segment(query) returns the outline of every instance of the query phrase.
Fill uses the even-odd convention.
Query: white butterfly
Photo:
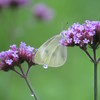
[[[41,46],[40,47],[37,51],[34,58],[34,62],[37,64],[43,65],[47,65],[53,67],[57,67],[61,66],[66,62],[67,56],[67,47],[65,47],[61,45],[59,45],[59,40],[63,37],[61,35],[57,35],[53,37],[48,40]]]

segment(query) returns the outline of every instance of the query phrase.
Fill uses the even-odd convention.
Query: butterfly
[[[61,66],[66,62],[67,56],[67,47],[60,45],[59,42],[62,37],[61,35],[58,35],[54,36],[46,41],[47,42],[43,43],[42,47],[41,45],[40,47],[37,51],[34,57],[34,62],[37,64],[41,65],[45,65],[53,67],[57,67]]]

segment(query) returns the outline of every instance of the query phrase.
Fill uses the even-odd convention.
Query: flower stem
[[[94,62],[94,60],[88,52],[87,50],[83,49],[82,49],[87,55],[92,62]]]
[[[97,87],[98,89],[98,85],[97,82],[98,84],[97,77],[97,66],[100,60],[100,57],[97,61],[96,56],[96,50],[97,49],[93,48],[93,59],[91,56],[88,52],[87,50],[83,49],[83,50],[94,64],[94,81],[93,79],[94,85],[94,100],[98,100],[98,92]]]
[[[24,78],[31,92],[31,96],[32,96],[36,99],[34,100],[39,100],[31,86],[29,82],[27,77],[25,78]]]
[[[98,98],[96,97],[98,97],[97,84],[97,64],[94,64],[94,100],[98,100]]]
[[[18,71],[13,68],[14,69],[10,69],[13,71],[23,78],[23,75],[18,72]]]
[[[26,76],[28,76],[29,71],[31,67],[29,65],[28,68],[26,72]]]
[[[25,80],[31,92],[31,96],[32,96],[36,99],[34,100],[39,100],[34,91],[31,85],[30,84],[29,80],[28,79],[27,73],[25,74],[20,64],[19,67],[19,68],[23,76],[23,77]],[[28,69],[28,71],[29,71],[29,70]]]
[[[97,84],[98,86],[97,81],[97,64],[98,62],[96,60],[96,51],[97,50],[93,49],[94,59],[94,100],[98,100],[98,90],[97,89],[98,87]]]
[[[100,62],[100,58],[98,58],[97,62],[99,63]]]

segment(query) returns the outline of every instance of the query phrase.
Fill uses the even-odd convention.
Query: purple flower
[[[11,50],[16,51],[18,51],[18,49],[16,45],[15,44],[10,46]]]
[[[7,71],[12,68],[12,67],[18,63],[18,52],[19,51],[14,51],[10,49],[8,51],[4,51],[0,53],[0,69]],[[15,52],[16,52],[16,55],[17,57],[13,56],[15,55]]]
[[[94,30],[100,32],[100,21],[91,21],[87,20],[85,21],[87,26],[91,31]]]
[[[84,24],[82,24],[82,25],[78,23],[74,23],[71,28],[70,26],[68,29],[69,30],[65,30],[61,32],[62,36],[62,40],[61,38],[60,43],[61,44],[65,46],[75,46],[73,45],[80,46],[81,48],[85,47],[85,49],[87,44],[88,44],[93,48],[98,46],[100,42],[100,22],[98,21],[92,21],[86,20]]]
[[[28,4],[29,2],[29,0],[0,0],[0,8],[3,8],[8,6],[13,7],[17,7]]]
[[[29,2],[29,0],[9,0],[9,5],[12,7],[16,7],[28,4]]]
[[[32,51],[35,50],[33,47],[28,46],[27,47],[25,43],[21,42],[20,47],[19,55],[21,59],[25,60],[30,63],[32,62],[33,57],[35,53]]]
[[[26,62],[31,66],[33,64],[32,60],[34,56],[35,53],[36,52],[32,50],[36,50],[32,47],[28,46],[27,47],[25,43],[21,42],[19,50],[18,48],[17,48],[15,44],[11,46],[10,45],[10,49],[6,51],[2,51],[0,54],[0,70],[8,71],[10,69],[14,68],[14,66],[16,66],[24,62],[24,61],[28,61]]]
[[[9,0],[0,0],[0,8],[3,8],[8,6],[9,2]]]
[[[5,63],[9,65],[12,65],[13,61],[12,59],[8,60],[5,60]]]
[[[34,13],[34,15],[35,15],[37,19],[44,20],[51,20],[54,16],[54,11],[46,5],[44,4],[43,4],[39,3],[41,4],[36,4],[33,9]]]
[[[60,45],[67,46],[68,44],[65,38],[63,38],[59,41],[60,43]]]

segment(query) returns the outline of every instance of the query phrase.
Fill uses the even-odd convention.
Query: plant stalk
[[[31,96],[32,96],[36,99],[34,100],[39,100],[34,91],[28,79],[27,73],[25,74],[20,64],[19,67],[19,68],[23,76],[23,77],[25,80],[31,92]],[[28,69],[28,71],[29,71],[29,70]]]
[[[93,63],[94,65],[94,81],[93,79],[94,87],[94,100],[98,100],[98,83],[97,70],[98,67],[97,66],[100,60],[100,57],[97,61],[96,54],[96,49],[93,49],[93,59],[92,57],[88,52],[87,50],[83,49],[84,51]]]
[[[32,96],[36,99],[34,100],[39,100],[34,91],[32,88],[33,87],[29,84],[31,83],[29,82],[27,77],[25,78],[24,78],[31,92],[31,96]]]
[[[97,63],[98,63],[96,59],[96,51],[97,50],[93,49],[94,61],[94,100],[98,100],[98,87],[97,74]]]
[[[94,100],[98,100],[98,90],[97,87],[98,89],[97,84],[98,86],[97,81],[97,64],[94,63]]]

